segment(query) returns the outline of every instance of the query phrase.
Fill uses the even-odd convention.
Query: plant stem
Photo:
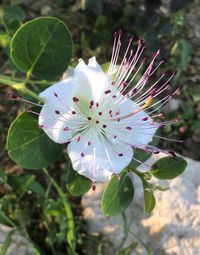
[[[42,169],[44,173],[49,179],[56,190],[61,199],[63,203],[64,208],[68,219],[68,227],[69,227],[67,235],[67,240],[70,247],[70,249],[73,255],[75,255],[76,254],[75,249],[76,245],[75,232],[75,225],[74,223],[72,211],[68,200],[66,195],[63,191],[58,185],[54,179],[50,176],[46,168],[44,168]]]
[[[135,173],[137,175],[141,178],[143,179],[143,175],[145,174],[141,172],[134,168],[129,168],[128,170]]]
[[[25,83],[26,79],[21,79],[16,77],[12,77],[5,75],[0,75],[0,83],[2,79],[3,82],[1,83],[4,83],[4,81],[11,81],[13,83],[20,82]],[[50,85],[53,85],[51,84],[55,83],[55,81],[51,81],[41,80],[37,81],[39,80],[36,81],[32,80],[28,80],[27,83],[32,84]],[[4,85],[8,85],[10,84],[6,84]]]
[[[129,168],[129,170],[137,175],[141,180],[144,187],[148,187],[152,185],[146,180],[144,176],[146,174],[144,173],[143,173],[134,168]]]
[[[0,217],[9,225],[16,229],[17,229],[17,225],[11,220],[10,220],[8,216],[7,218],[7,216],[1,209],[0,213]]]
[[[8,85],[9,86],[16,90],[27,94],[38,101],[41,101],[40,97],[33,91],[28,88],[27,88],[25,83],[16,81],[9,77],[2,75],[0,75],[0,84]]]

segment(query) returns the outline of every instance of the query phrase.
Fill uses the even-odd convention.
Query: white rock
[[[6,255],[35,255],[34,249],[32,245],[28,242],[28,240],[15,231],[12,235],[11,238],[10,244],[6,252]],[[0,225],[0,251],[1,253],[1,249],[10,231],[13,231],[13,229],[5,225],[1,224]]]
[[[157,203],[156,207],[150,215],[143,214],[143,195],[141,183],[137,176],[134,175],[135,196],[133,204],[127,209],[126,213],[128,222],[131,222],[131,232],[126,241],[125,246],[136,240],[136,237],[145,243],[152,250],[153,254],[158,255],[161,251],[166,255],[196,255],[200,254],[200,175],[200,162],[187,158],[188,166],[184,173],[180,176],[172,180],[158,182],[155,178],[153,181],[163,185],[170,186],[169,190],[164,192],[158,191],[155,194]],[[116,249],[118,248],[124,235],[124,231],[123,222],[121,216],[110,218],[106,218],[102,213],[100,207],[100,201],[102,192],[105,188],[105,184],[98,184],[95,192],[91,191],[84,195],[82,201],[84,217],[88,222],[90,232],[102,233],[112,241]],[[144,248],[140,244],[137,255],[138,254],[146,255],[147,253]],[[151,164],[159,157],[163,157],[163,155],[154,155],[148,162]],[[133,255],[136,255],[133,250]],[[143,167],[141,170],[145,170]]]

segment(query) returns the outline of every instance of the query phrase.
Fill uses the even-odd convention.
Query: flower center
[[[88,102],[86,106],[85,99],[83,103],[81,99],[77,97],[73,97],[75,111],[77,112],[79,116],[84,118],[87,120],[84,125],[88,129],[93,128],[91,129],[95,129],[96,132],[105,133],[105,130],[111,121],[113,104],[107,97],[103,98],[100,103],[93,100],[87,100]],[[107,95],[111,92],[106,91],[105,95]]]

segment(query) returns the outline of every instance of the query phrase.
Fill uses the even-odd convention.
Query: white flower
[[[94,57],[90,59],[88,65],[81,59],[71,75],[71,76],[53,85],[41,93],[40,96],[45,102],[39,116],[39,125],[52,140],[57,143],[68,143],[67,149],[74,169],[80,174],[85,176],[95,182],[103,182],[108,180],[112,174],[119,174],[123,169],[127,167],[133,158],[134,152],[134,148],[140,148],[154,152],[158,152],[157,148],[149,145],[158,127],[165,125],[154,121],[154,117],[160,115],[152,115],[158,108],[171,98],[174,93],[163,97],[160,101],[154,103],[154,98],[158,95],[169,89],[168,82],[175,75],[173,74],[168,80],[162,81],[166,74],[162,74],[159,80],[147,88],[145,88],[147,82],[152,75],[163,62],[162,60],[156,67],[152,67],[159,52],[155,53],[150,63],[138,80],[139,71],[141,72],[145,63],[144,59],[135,72],[136,65],[145,47],[141,39],[139,39],[136,51],[130,50],[132,42],[131,38],[125,54],[120,66],[117,64],[121,43],[120,39],[121,34],[115,34],[113,51],[110,66],[108,71],[104,72]]]

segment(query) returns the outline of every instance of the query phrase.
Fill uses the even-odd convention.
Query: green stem
[[[21,91],[24,93],[28,94],[30,96],[40,102],[41,102],[41,98],[34,92],[26,87],[24,87]]]
[[[12,84],[18,82],[20,82],[25,83],[26,79],[21,79],[16,77],[12,77],[4,75],[0,75],[0,83],[2,79],[2,81],[3,85],[5,80],[5,82],[10,81],[11,81]],[[30,84],[36,84],[47,85],[51,85],[57,81],[53,81],[39,80],[40,81],[36,80],[38,81],[31,80],[26,81]],[[10,84],[6,84],[4,85],[8,85]]]
[[[26,84],[23,82],[19,82],[19,80],[17,81],[12,79],[12,78],[2,75],[0,75],[0,84],[8,85],[9,86],[18,91],[20,91],[27,94],[38,101],[41,101],[40,97],[33,91],[26,87]]]
[[[130,230],[133,222],[134,220],[134,214],[131,215],[129,222],[127,221],[127,217],[124,211],[122,214],[121,214],[124,225],[124,237],[123,237],[121,242],[118,248],[118,250],[122,249],[129,235]]]
[[[128,170],[135,173],[137,175],[141,178],[143,179],[143,175],[145,174],[141,172],[134,168],[129,168]]]
[[[47,170],[48,169],[43,168],[43,171],[44,173],[49,179],[56,190],[61,199],[63,203],[64,208],[68,219],[68,226],[69,228],[67,234],[67,240],[70,247],[70,249],[73,255],[75,255],[76,254],[75,249],[76,245],[75,236],[75,225],[74,223],[72,211],[68,200],[66,195],[63,191],[58,185],[55,181],[49,174]]]
[[[12,226],[12,227],[17,229],[17,225],[11,220],[10,220],[2,210],[0,210],[0,218],[2,218],[8,225]]]
[[[3,25],[4,28],[9,38],[10,39],[11,39],[10,32],[8,27],[6,23],[2,17],[0,20],[2,25]]]
[[[0,84],[11,86],[11,87],[16,84],[16,81],[15,81],[10,77],[2,75],[0,75]]]
[[[144,247],[147,253],[147,255],[153,255],[153,254],[150,247],[149,247],[140,239],[130,230],[130,234]]]
[[[136,174],[141,180],[144,187],[149,187],[151,184],[146,180],[144,176],[145,176],[146,173],[143,173],[134,168],[129,168],[129,172],[130,171]]]
[[[123,223],[124,227],[124,235],[118,248],[119,251],[123,246],[127,238],[129,230],[127,219],[125,212],[124,212],[121,214],[122,218],[124,225]]]
[[[12,242],[12,236],[15,232],[15,230],[10,230],[7,235],[1,247],[0,255],[6,255],[9,247]]]

